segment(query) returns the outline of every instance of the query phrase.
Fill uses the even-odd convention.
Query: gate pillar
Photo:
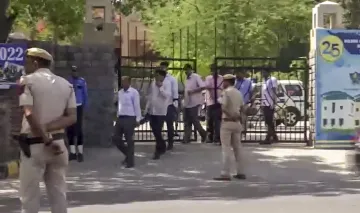
[[[360,55],[360,30],[349,30],[343,29],[342,17],[344,10],[339,4],[327,1],[316,5],[313,11],[313,28],[311,31],[311,40],[310,65],[311,69],[309,79],[310,90],[309,91],[310,96],[309,101],[311,106],[310,121],[310,127],[315,147],[345,147],[352,146],[356,135],[360,126],[360,62],[358,59]]]
[[[114,38],[115,33],[116,25],[113,21],[113,17],[114,13],[113,6],[111,3],[111,0],[86,0],[86,13],[84,27],[84,32],[83,39],[84,43],[108,44],[114,45],[115,40],[115,36]]]

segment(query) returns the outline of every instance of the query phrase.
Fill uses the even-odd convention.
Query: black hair
[[[168,67],[169,65],[170,64],[166,61],[164,61],[160,63],[160,66],[163,66]]]
[[[51,61],[49,60],[44,59],[39,57],[31,56],[27,56],[29,57],[33,60],[31,61],[37,61],[39,65],[39,67],[44,68],[49,68],[51,65]]]
[[[184,69],[193,69],[191,65],[187,63],[186,65],[185,63]]]
[[[231,86],[235,85],[235,78],[231,79],[226,79],[222,80],[228,82]]]
[[[164,77],[167,75],[167,72],[161,69],[156,69],[155,72],[157,74]]]

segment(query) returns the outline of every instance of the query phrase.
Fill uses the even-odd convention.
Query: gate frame
[[[282,141],[280,140],[276,143],[306,143],[307,146],[312,146],[312,141],[311,143],[310,134],[308,137],[308,129],[307,124],[309,124],[309,115],[310,111],[309,106],[311,101],[309,98],[309,89],[308,91],[309,83],[309,74],[310,72],[309,61],[307,57],[301,58],[297,58],[290,61],[300,61],[304,62],[304,66],[300,67],[290,68],[290,64],[287,72],[276,65],[279,60],[279,57],[214,57],[214,64],[216,67],[215,77],[218,74],[222,74],[220,70],[235,69],[250,69],[254,71],[259,71],[267,69],[271,69],[270,72],[277,71],[283,73],[289,73],[294,70],[305,70],[303,82],[304,102],[304,120],[303,118],[304,124],[304,131],[276,131],[276,133],[293,133],[297,134],[299,133],[304,135],[303,141]],[[252,62],[250,66],[244,66],[244,63],[248,61],[253,62],[253,61],[268,62],[275,62],[275,67],[268,63],[261,66],[252,66],[253,64]],[[226,66],[226,62],[231,61],[233,65],[237,64],[238,62],[242,62],[242,66]],[[246,133],[256,133],[260,134],[267,133],[264,131],[251,131],[247,130]],[[243,143],[257,143],[262,141],[248,141],[244,140]],[[222,62],[225,62],[225,66],[223,65],[218,65]],[[261,79],[258,83],[264,81]],[[215,84],[217,79],[215,78]]]

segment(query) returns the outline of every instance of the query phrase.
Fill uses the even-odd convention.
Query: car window
[[[288,96],[303,96],[303,92],[301,86],[299,85],[295,85],[295,84],[293,85],[285,85],[285,88]]]

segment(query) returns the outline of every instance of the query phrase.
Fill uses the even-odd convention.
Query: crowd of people
[[[213,179],[221,181],[229,181],[233,178],[242,180],[246,179],[242,158],[241,133],[246,131],[247,110],[253,107],[254,98],[252,83],[245,76],[245,70],[235,70],[235,75],[229,74],[222,76],[218,74],[216,65],[211,65],[211,74],[203,81],[200,75],[194,72],[191,65],[187,64],[183,67],[187,77],[185,84],[183,103],[180,104],[177,80],[168,71],[168,63],[164,62],[155,70],[155,77],[147,91],[145,115],[141,112],[139,92],[131,86],[131,80],[129,76],[122,76],[122,87],[118,92],[117,122],[114,129],[113,142],[125,157],[123,164],[127,169],[135,166],[134,151],[135,153],[134,138],[135,128],[140,125],[149,122],[156,144],[153,159],[158,161],[163,154],[174,149],[174,122],[177,118],[180,106],[183,113],[184,121],[184,131],[183,144],[191,143],[192,125],[199,132],[202,142],[221,144],[223,156],[223,168],[220,176]],[[83,151],[82,122],[83,111],[88,102],[86,81],[78,75],[76,67],[72,66],[72,77],[67,80],[52,73],[50,69],[53,58],[47,51],[37,48],[31,48],[26,51],[25,74],[19,82],[20,89],[19,98],[19,103],[22,108],[24,116],[22,124],[21,134],[18,138],[22,150],[20,165],[20,194],[22,205],[22,213],[34,213],[39,211],[40,195],[39,181],[44,180],[47,190],[53,213],[67,213],[66,194],[66,171],[69,160],[77,159],[80,163],[84,160]],[[276,92],[277,82],[276,78],[270,76],[268,71],[264,69],[263,74],[264,79],[261,95],[261,101],[263,112],[268,129],[268,134],[262,144],[270,144],[278,139],[275,132],[273,116],[276,103]],[[202,128],[198,116],[199,108],[203,103],[202,91],[206,90],[207,120],[207,129]],[[237,173],[232,178],[230,168],[232,155],[236,157]],[[167,144],[162,135],[162,130],[165,123],[167,124]],[[65,143],[65,136],[69,142],[69,152]]]

